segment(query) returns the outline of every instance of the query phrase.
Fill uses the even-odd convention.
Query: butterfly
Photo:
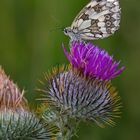
[[[66,27],[64,30],[64,34],[69,36],[71,39],[71,41],[76,40],[82,41],[82,40],[86,41],[87,40],[91,40],[102,39],[114,34],[115,31],[118,30],[120,22],[120,17],[121,11],[119,3],[119,0],[91,0],[79,13],[75,18],[70,27]]]

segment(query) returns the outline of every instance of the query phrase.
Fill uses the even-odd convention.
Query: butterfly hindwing
[[[120,19],[120,12],[119,1],[117,0],[93,0],[87,4],[80,12],[76,17],[73,22],[71,26],[71,30],[77,30],[79,35],[81,39],[86,40],[91,40],[108,37],[109,36],[113,34],[119,27]]]

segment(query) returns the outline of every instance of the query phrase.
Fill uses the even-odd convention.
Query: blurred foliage
[[[33,99],[34,99],[36,95],[35,88],[38,84],[38,79],[42,78],[42,73],[48,70],[52,67],[59,64],[68,63],[65,57],[61,47],[63,42],[68,48],[69,38],[65,36],[60,28],[70,25],[76,15],[80,10],[89,0],[19,0],[0,0],[0,63],[8,74],[17,82],[21,89],[24,88],[26,91],[26,97],[31,103],[35,103]],[[113,80],[113,84],[116,86],[118,91],[122,98],[123,105],[122,114],[122,118],[117,122],[117,126],[113,128],[102,129],[90,124],[81,124],[78,133],[78,137],[73,138],[73,140],[79,139],[80,140],[125,140],[123,139],[132,140],[138,140],[140,136],[140,108],[139,110],[140,102],[140,62],[139,64],[140,56],[140,38],[139,40],[140,32],[140,7],[139,9],[140,1],[138,0],[124,0],[119,3],[121,3],[122,13],[121,26],[119,31],[113,36],[102,40],[94,41],[94,43],[105,49],[109,51],[110,54],[113,54],[116,59],[121,60],[122,65],[126,66],[125,70],[120,76]]]

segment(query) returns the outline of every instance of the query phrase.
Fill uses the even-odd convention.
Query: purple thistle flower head
[[[113,58],[113,57],[109,55],[106,51],[99,48],[90,43],[84,44],[86,43],[75,41],[74,40],[71,44],[70,53],[67,52],[65,48],[64,47],[64,52],[69,61],[70,61],[71,65],[86,76],[90,76],[89,75],[95,78],[105,80],[110,80],[118,75],[123,71],[124,67],[121,67],[119,70],[118,67],[120,63],[121,62],[116,62]]]

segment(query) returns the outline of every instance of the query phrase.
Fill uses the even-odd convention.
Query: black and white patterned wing
[[[120,15],[121,11],[120,10],[119,1],[117,0],[93,0],[85,6],[76,17],[73,22],[71,26],[71,30],[77,30],[79,35],[81,39],[86,40],[92,40],[101,38],[105,38],[113,34],[119,27],[120,19]]]

